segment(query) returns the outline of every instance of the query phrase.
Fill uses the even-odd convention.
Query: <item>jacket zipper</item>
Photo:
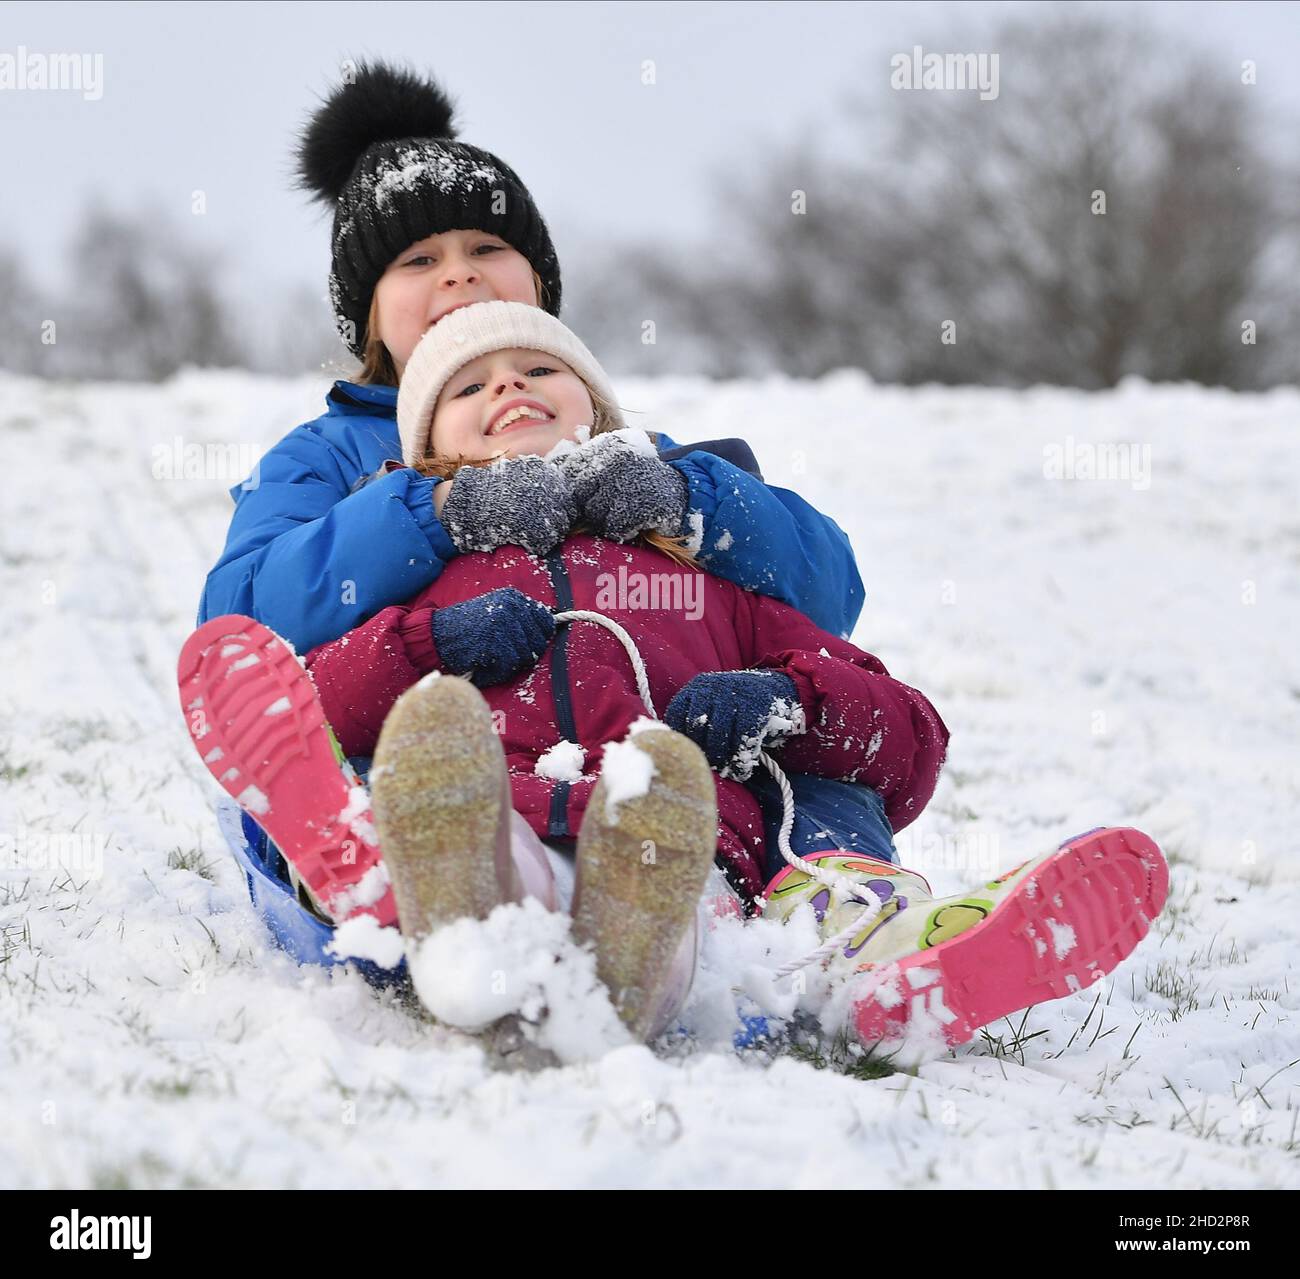
[[[565,740],[578,742],[573,713],[572,694],[568,677],[567,642],[568,626],[562,625],[557,628],[552,647],[551,669],[552,673],[552,686],[561,736]],[[570,578],[561,554],[558,551],[547,557],[546,564],[558,605],[557,611],[567,611],[575,607]],[[552,794],[548,831],[549,837],[571,839],[575,836],[569,829],[567,818],[567,806],[570,782],[560,780]]]

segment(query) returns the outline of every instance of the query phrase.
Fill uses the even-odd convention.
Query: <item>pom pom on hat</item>
[[[454,105],[445,91],[431,79],[422,79],[413,72],[381,64],[360,63],[352,76],[327,98],[302,133],[297,154],[299,178],[298,186],[314,193],[321,201],[337,202],[362,155],[374,144],[414,137],[453,139],[458,135],[453,123]]]

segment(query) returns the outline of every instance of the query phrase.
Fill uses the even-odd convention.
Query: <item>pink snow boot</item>
[[[878,961],[860,963],[848,989],[852,1003],[851,1023],[866,1046],[901,1044],[911,1051],[957,1045],[969,1040],[977,1029],[1017,1011],[1079,991],[1114,968],[1137,946],[1166,902],[1169,869],[1158,847],[1148,836],[1132,828],[1098,828],[1063,842],[1056,850],[1025,862],[978,890],[921,907],[928,931],[909,940],[904,953],[881,952]],[[906,912],[879,929],[882,948],[902,925]]]
[[[195,748],[216,780],[268,833],[317,904],[335,924],[357,914],[371,915],[386,927],[396,924],[396,906],[370,820],[369,801],[329,730],[312,679],[286,641],[246,615],[227,615],[210,620],[189,636],[177,663],[180,701]]]

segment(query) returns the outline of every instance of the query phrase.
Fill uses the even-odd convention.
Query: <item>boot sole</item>
[[[380,843],[396,897],[398,919],[404,936],[418,940],[442,925],[464,917],[483,919],[507,897],[510,867],[510,795],[506,760],[485,699],[467,679],[437,674],[422,680],[399,698],[383,723],[370,775],[372,802]]]
[[[653,759],[655,771],[645,795],[618,801],[612,822],[607,811],[607,786],[603,776],[594,787],[586,808],[577,846],[577,876],[572,907],[574,938],[595,947],[598,975],[610,992],[620,1016],[632,1033],[643,1041],[653,1028],[676,953],[693,919],[717,848],[716,784],[702,751],[687,737],[665,728],[636,733],[635,746]]]
[[[1068,840],[1023,879],[980,923],[943,943],[894,962],[867,968],[861,976],[862,996],[854,1002],[852,1023],[859,1040],[868,1047],[917,1035],[954,1046],[967,1042],[978,1029],[1014,1012],[1082,990],[1113,969],[1135,949],[1166,902],[1169,870],[1156,843],[1132,828],[1102,828]]]
[[[396,922],[395,904],[388,888],[378,902],[352,909],[350,896],[360,879],[382,860],[369,823],[369,809],[355,797],[360,784],[349,780],[337,760],[314,683],[287,644],[270,629],[246,616],[227,615],[209,620],[188,638],[178,659],[178,687],[182,709],[195,748],[215,780],[265,830],[309,889],[336,920],[351,914],[371,914],[386,926]]]

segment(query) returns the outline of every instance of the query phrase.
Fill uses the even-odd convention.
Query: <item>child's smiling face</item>
[[[530,262],[498,235],[478,230],[452,230],[428,237],[410,246],[391,263],[375,288],[378,335],[388,350],[399,376],[424,333],[447,313],[461,305],[489,300],[515,301],[537,306],[539,300]]]
[[[577,427],[594,423],[594,407],[585,383],[560,359],[540,351],[512,348],[486,354],[462,366],[440,391],[433,415],[431,445],[436,456],[479,460],[497,456],[545,455],[561,440],[576,441]]]

